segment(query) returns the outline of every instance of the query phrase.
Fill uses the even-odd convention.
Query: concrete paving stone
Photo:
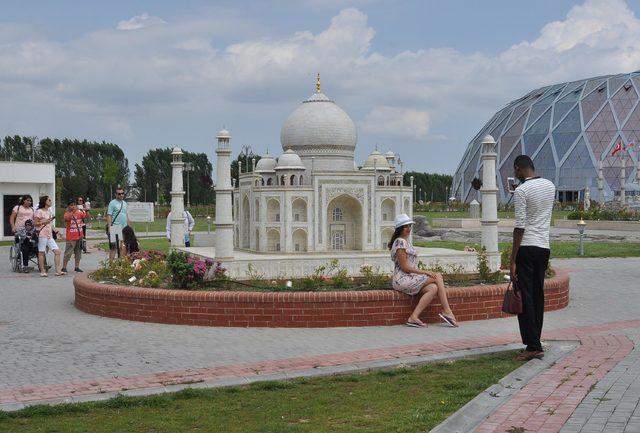
[[[293,329],[193,327],[131,322],[88,315],[74,309],[71,277],[41,279],[36,274],[12,274],[4,266],[0,271],[0,346],[0,391],[29,387],[112,379],[116,377],[133,377],[163,372],[182,371],[302,357],[309,357],[381,348],[445,342],[454,340],[491,338],[517,332],[517,322],[514,317],[478,322],[463,322],[460,328],[454,329],[432,326],[425,330],[415,330],[400,326],[355,328]],[[546,313],[544,334],[556,330],[597,325],[604,335],[613,333],[631,338],[637,348],[640,341],[640,329],[634,328],[602,327],[608,322],[638,319],[637,307],[640,296],[637,286],[640,276],[640,258],[588,259],[552,260],[552,266],[572,269],[571,300],[567,309]],[[629,356],[610,370],[577,407],[574,414],[609,421],[624,419],[628,430],[637,426],[637,403],[640,398],[640,357],[635,349]],[[104,255],[99,251],[83,257],[83,269],[95,268]],[[226,378],[212,381],[221,385],[238,379]],[[577,425],[570,416],[565,428],[573,428]],[[0,247],[0,257],[8,255],[8,247]],[[599,428],[587,422],[582,431]],[[75,396],[72,401],[84,401],[90,396]],[[107,392],[97,397],[107,398],[116,394]],[[287,372],[285,377],[293,377],[297,372]]]

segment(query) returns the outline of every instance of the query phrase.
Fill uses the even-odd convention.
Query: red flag
[[[620,140],[619,138],[618,140],[612,151],[611,156],[615,156],[618,152],[623,150],[624,149],[621,138]]]

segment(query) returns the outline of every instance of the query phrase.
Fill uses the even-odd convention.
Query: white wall
[[[0,161],[0,206],[4,206],[4,195],[20,195],[29,194],[33,197],[34,203],[34,207],[37,206],[39,197],[43,195],[48,195],[52,197],[53,205],[55,208],[55,164]],[[2,209],[3,214],[0,220],[0,234],[3,240],[8,240],[13,238],[4,236],[5,223],[6,219],[6,213],[9,209]]]

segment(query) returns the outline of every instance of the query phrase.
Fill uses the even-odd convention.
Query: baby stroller
[[[25,272],[26,270],[24,257],[25,253],[27,256],[26,263],[33,263],[37,270],[38,264],[37,260],[38,254],[37,243],[38,245],[37,233],[30,236],[23,233],[18,233],[15,237],[16,242],[10,247],[9,257],[11,270],[15,272]]]

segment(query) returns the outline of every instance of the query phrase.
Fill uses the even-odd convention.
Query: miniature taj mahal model
[[[395,215],[401,213],[411,214],[412,186],[403,186],[401,173],[395,168],[396,157],[393,151],[384,156],[376,150],[369,156],[359,170],[354,159],[357,136],[355,124],[345,111],[321,92],[318,81],[316,92],[299,106],[286,120],[281,131],[282,154],[276,158],[268,154],[260,159],[252,172],[242,173],[233,192],[234,212],[234,245],[236,249],[259,252],[280,253],[294,253],[340,251],[378,251],[384,249],[394,230],[393,223]],[[217,138],[225,141],[229,139],[227,131],[222,131]]]
[[[394,217],[401,212],[413,217],[413,184],[404,185],[402,165],[394,152],[380,153],[376,148],[359,168],[353,155],[357,144],[356,126],[347,113],[321,91],[318,75],[315,93],[294,110],[283,124],[280,137],[283,153],[276,158],[267,152],[257,163],[250,161],[252,170],[240,171],[237,185],[231,181],[231,134],[225,128],[217,134],[215,241],[213,247],[195,247],[184,249],[193,254],[213,258],[224,263],[232,277],[241,278],[249,266],[268,278],[308,276],[316,267],[336,258],[353,275],[358,275],[362,265],[378,266],[381,270],[392,269],[387,245],[394,231]],[[440,263],[454,263],[465,268],[475,267],[475,255],[458,251],[434,248],[417,248],[426,265],[436,259]]]

